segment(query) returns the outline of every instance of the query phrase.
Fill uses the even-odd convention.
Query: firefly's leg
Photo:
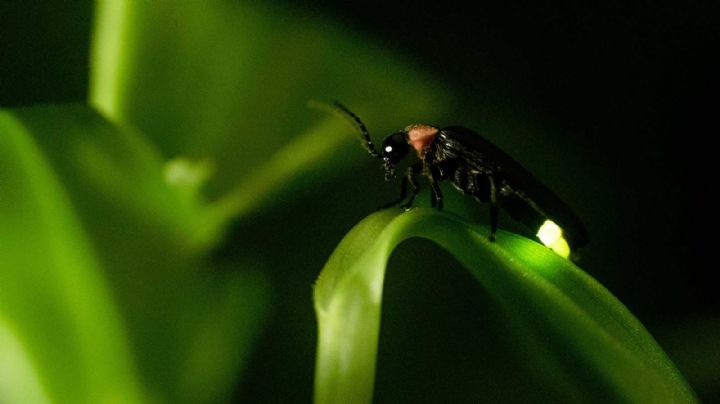
[[[409,208],[413,201],[419,190],[418,184],[416,178],[415,180],[415,175],[421,171],[422,165],[416,164],[406,169],[406,175],[402,178],[401,183],[401,190],[399,198],[381,207],[380,209],[383,209],[395,206],[401,203],[406,199],[407,195],[407,191],[408,183],[410,183],[412,187],[411,196],[409,201],[405,204],[400,207],[405,209]]]
[[[432,194],[431,197],[431,206],[436,208],[439,210],[443,210],[443,196],[439,184],[439,180],[435,178],[439,178],[439,173],[437,173],[432,169],[429,176],[429,180],[431,187]]]
[[[399,207],[404,210],[409,210],[417,195],[419,191],[419,185],[415,176],[422,171],[422,164],[418,163],[415,163],[406,170],[405,182],[410,184],[412,187],[412,189],[409,200],[404,204]]]
[[[497,201],[497,192],[495,183],[492,175],[488,175],[487,177],[489,181],[490,189],[490,222],[491,232],[489,238],[490,241],[495,241],[495,234],[497,229],[499,216],[499,209]]]

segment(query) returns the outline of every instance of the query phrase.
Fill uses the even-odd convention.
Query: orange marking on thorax
[[[416,151],[419,158],[423,159],[426,151],[440,130],[434,126],[418,124],[419,125],[412,125],[407,127],[406,130],[408,137],[408,142]]]

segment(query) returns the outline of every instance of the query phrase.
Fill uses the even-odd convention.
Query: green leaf
[[[12,114],[0,111],[0,286],[0,351],[3,355],[0,377],[0,402],[22,397],[24,402],[141,402],[141,393],[122,322],[95,254],[79,219],[74,212],[68,195],[27,128]]]
[[[1,244],[0,259],[14,263],[23,282],[10,278],[3,286],[1,297],[33,300],[38,286],[48,293],[57,288],[70,295],[93,296],[86,288],[105,296],[109,301],[87,300],[89,312],[114,310],[118,313],[83,319],[82,327],[114,352],[96,357],[113,359],[113,355],[136,361],[141,380],[152,396],[175,402],[207,402],[227,399],[236,377],[240,374],[266,315],[270,298],[267,280],[251,266],[235,264],[231,270],[220,270],[221,264],[210,259],[211,241],[197,238],[208,207],[194,190],[202,176],[202,165],[182,163],[181,174],[168,175],[169,168],[180,162],[165,163],[158,152],[135,131],[111,124],[91,108],[80,105],[30,107],[3,113],[2,139],[20,139],[33,147],[30,159],[27,144],[2,153],[3,173],[3,222],[2,235],[12,240]],[[59,350],[67,328],[80,321],[65,313],[46,315],[47,308],[19,311],[22,306],[10,301],[1,313],[10,325],[6,340],[16,342],[29,351],[37,346],[36,338],[57,338]],[[40,355],[29,363],[77,363],[73,349],[67,348],[51,355]],[[131,346],[114,347],[116,337],[105,337],[119,326],[105,325],[109,320],[124,324],[123,343]],[[33,272],[22,269],[28,266],[46,269],[58,278],[47,277],[33,283]],[[54,265],[34,262],[54,255],[39,252],[56,250],[63,261]],[[86,285],[90,279],[64,279],[79,270],[92,273],[92,287]],[[63,385],[77,385],[83,376],[67,371]],[[29,336],[15,322],[31,323],[42,330]],[[107,384],[114,379],[88,365],[87,371]],[[72,264],[69,259],[77,256],[94,258],[91,263]],[[46,174],[19,175],[41,164]],[[83,234],[83,243],[76,241],[75,233]],[[87,337],[77,340],[91,347]],[[58,394],[51,390],[48,396],[55,399]],[[107,295],[111,287],[113,302]],[[12,276],[12,271],[0,275]]]
[[[383,282],[387,261],[394,248],[405,239],[418,236],[433,241],[456,257],[477,279],[507,316],[509,321],[519,333],[517,340],[530,354],[528,360],[541,360],[551,379],[565,386],[558,386],[559,394],[566,394],[565,399],[586,400],[598,393],[615,401],[638,402],[696,402],[694,394],[678,371],[636,318],[603,287],[569,261],[561,258],[538,243],[507,232],[499,232],[495,244],[488,241],[486,228],[469,224],[453,216],[417,207],[410,212],[398,215],[396,211],[384,211],[371,215],[351,230],[334,252],[317,280],[314,291],[315,306],[319,327],[315,388],[315,403],[347,402],[365,403],[371,401],[379,330]]]

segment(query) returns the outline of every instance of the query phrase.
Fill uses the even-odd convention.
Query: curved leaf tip
[[[675,367],[637,319],[608,291],[569,261],[560,257],[539,243],[501,230],[495,243],[488,241],[487,228],[468,223],[455,216],[425,208],[417,208],[403,215],[393,211],[382,211],[369,216],[350,231],[333,253],[317,280],[314,290],[314,298],[319,327],[319,336],[316,362],[315,403],[346,402],[370,403],[372,395],[380,320],[382,290],[387,261],[395,247],[405,239],[419,237],[431,240],[456,257],[473,275],[488,292],[513,325],[524,333],[519,338],[539,350],[533,355],[557,368],[558,379],[572,387],[572,392],[589,397],[600,390],[604,396],[621,401],[697,402],[695,396]]]

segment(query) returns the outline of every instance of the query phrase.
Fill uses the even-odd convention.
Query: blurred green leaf
[[[274,153],[272,157],[262,164],[237,187],[225,196],[210,204],[202,221],[202,227],[197,236],[199,240],[213,240],[221,236],[226,225],[236,218],[241,218],[250,213],[260,210],[272,210],[281,205],[284,196],[290,195],[295,200],[322,191],[322,180],[338,176],[338,172],[345,172],[355,169],[358,164],[356,159],[337,158],[343,155],[358,154],[362,155],[349,125],[339,120],[326,119],[300,135]]]
[[[10,113],[0,111],[0,286],[0,351],[4,352],[0,384],[0,397],[4,403],[18,397],[33,402],[140,402],[142,397],[122,322],[95,254],[67,193],[29,130],[20,119]]]
[[[0,355],[3,359],[0,363],[0,401],[4,403],[20,402],[31,403],[47,403],[51,402],[48,396],[48,392],[40,379],[41,376],[32,362],[32,358],[15,331],[0,313]]]
[[[91,62],[91,103],[113,120],[129,123],[141,129],[166,157],[182,156],[212,161],[216,171],[205,190],[211,199],[252,190],[245,181],[268,182],[250,179],[256,175],[263,177],[263,162],[285,154],[285,146],[301,133],[313,132],[320,114],[306,109],[308,99],[343,100],[376,128],[386,131],[408,122],[434,120],[447,109],[448,93],[431,78],[419,73],[411,63],[303,10],[221,0],[203,2],[137,2],[99,1]],[[319,166],[334,161],[349,167],[367,157],[354,148],[340,146],[356,143],[347,129],[329,142],[338,147],[323,149]],[[319,184],[328,178],[337,178],[342,171],[326,170],[322,176],[312,171],[314,183]],[[302,150],[293,157],[298,163],[309,157]],[[330,133],[326,126],[321,132]]]
[[[640,323],[603,287],[568,261],[559,257],[538,243],[507,232],[499,232],[496,244],[487,240],[487,229],[466,223],[453,216],[428,209],[418,208],[399,216],[396,211],[383,211],[370,216],[355,227],[338,246],[317,280],[314,296],[319,329],[315,392],[315,403],[350,402],[371,402],[380,318],[380,309],[386,263],[395,246],[407,238],[422,237],[433,241],[452,254],[471,272],[506,313],[509,321],[523,334],[518,337],[522,350],[534,354],[527,360],[541,360],[549,378],[564,384],[557,389],[568,400],[587,400],[593,397],[608,397],[614,401],[639,402],[696,402],[695,396],[675,367]]]
[[[86,106],[70,105],[33,107],[3,113],[8,122],[0,133],[24,130],[25,141],[34,145],[35,158],[43,163],[66,199],[63,210],[58,209],[51,194],[38,193],[36,207],[12,197],[22,189],[48,189],[45,177],[20,177],[2,187],[7,194],[1,214],[16,218],[18,208],[27,216],[47,205],[51,206],[47,214],[36,214],[37,219],[61,222],[49,230],[87,233],[89,241],[80,246],[69,237],[59,249],[66,255],[88,254],[97,258],[94,275],[110,285],[122,316],[145,388],[153,396],[177,402],[203,402],[227,399],[235,378],[239,375],[266,315],[270,296],[265,278],[252,267],[237,265],[228,271],[210,260],[208,242],[198,242],[197,230],[207,208],[190,183],[169,181],[166,164],[155,150],[135,132],[112,124]],[[37,245],[16,242],[9,256],[19,265],[32,265],[37,252],[53,247],[42,235],[48,225],[22,226],[26,233],[12,234],[18,240],[33,239]],[[51,338],[68,326],[68,316],[48,316],[39,311],[6,313],[7,321],[30,321],[51,329],[39,334]],[[36,293],[30,281],[3,288],[8,296]],[[56,285],[69,293],[84,293],[83,283],[66,281]],[[87,319],[87,332],[114,328]],[[128,359],[129,353],[119,348],[114,354]],[[61,355],[49,362],[73,362]],[[10,149],[3,157],[24,156]],[[65,267],[57,269],[59,276],[69,276]],[[9,166],[3,173],[23,172]],[[98,340],[113,342],[112,338],[98,336]],[[90,307],[103,308],[102,304],[88,303]],[[17,339],[24,343],[27,337],[23,333]],[[13,220],[3,222],[13,229]],[[40,358],[39,363],[46,363],[49,358]]]

